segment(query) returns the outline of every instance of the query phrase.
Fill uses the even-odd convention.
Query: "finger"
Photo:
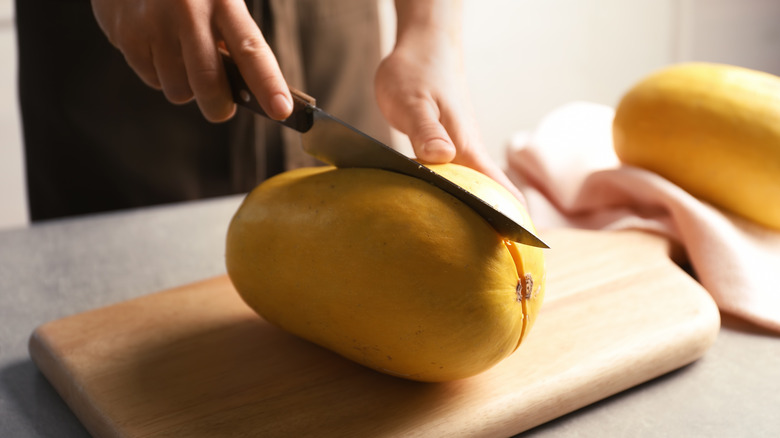
[[[454,163],[469,167],[484,174],[500,184],[519,200],[523,205],[527,205],[525,197],[522,193],[506,174],[486,152],[481,142],[472,136],[470,140],[458,149],[458,153],[452,163]]]
[[[527,206],[526,200],[523,194],[500,167],[488,156],[480,154],[480,155],[469,157],[468,162],[458,163],[472,168],[484,174],[500,184],[506,189],[525,206]]]
[[[434,103],[426,99],[420,99],[408,106],[407,111],[400,115],[401,120],[396,120],[396,126],[409,137],[416,156],[419,160],[428,163],[446,163],[451,161],[455,158],[456,152],[455,146],[447,131],[439,120],[439,112]]]
[[[475,119],[464,112],[457,102],[445,101],[440,102],[441,114],[440,118],[442,126],[447,132],[451,139],[455,149],[456,155],[453,161],[464,161],[470,159],[482,150],[483,145]]]
[[[270,47],[249,13],[244,2],[239,0],[223,1],[223,7],[216,11],[216,25],[233,59],[236,63],[250,89],[266,113],[273,119],[282,120],[288,117],[292,111],[292,98],[277,61]]]
[[[177,104],[183,104],[189,102],[193,97],[193,92],[190,87],[187,73],[182,56],[181,47],[177,39],[172,39],[168,44],[155,46],[152,52],[154,65],[165,97],[171,102]]]
[[[131,50],[123,50],[123,48],[119,47],[122,52],[127,63],[130,67],[139,77],[145,84],[154,89],[160,90],[162,86],[152,59],[151,49],[148,45],[144,45],[144,50],[137,49]]]
[[[200,110],[206,119],[213,122],[221,122],[229,119],[234,115],[236,108],[231,95],[220,56],[210,26],[207,22],[203,22],[188,33],[188,38],[182,38],[183,61],[186,68],[189,84]]]
[[[512,182],[506,174],[487,153],[480,136],[478,127],[474,118],[465,116],[462,111],[453,105],[446,105],[441,118],[443,124],[449,133],[456,147],[457,153],[452,162],[466,166],[476,170],[484,174],[500,184],[519,200],[522,204],[526,205],[525,197],[522,193]]]
[[[101,29],[105,34],[111,44],[121,52],[130,68],[135,72],[144,83],[155,89],[162,89],[153,61],[149,36],[146,32],[135,29],[131,32],[127,32],[127,20],[116,19],[113,7],[117,5],[93,2],[94,12]]]

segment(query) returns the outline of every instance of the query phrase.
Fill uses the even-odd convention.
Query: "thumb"
[[[418,160],[428,163],[445,163],[450,162],[456,157],[456,148],[447,131],[440,121],[438,111],[431,102],[421,101],[417,105],[411,106],[401,117],[405,120],[398,124],[404,134],[408,135],[416,156]]]

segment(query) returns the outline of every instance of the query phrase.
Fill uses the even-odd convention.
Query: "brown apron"
[[[194,103],[178,106],[168,103],[160,92],[147,88],[126,64],[120,52],[110,45],[96,24],[88,0],[16,0],[17,39],[19,47],[19,92],[24,135],[28,195],[31,221],[247,192],[262,180],[287,169],[317,164],[302,152],[298,133],[240,109],[235,118],[223,124],[211,124],[202,117]],[[373,77],[380,58],[378,14],[375,0],[247,0],[249,7],[274,50],[289,84],[317,98],[320,107],[381,139],[389,141],[389,130],[377,107],[373,92]]]
[[[250,10],[274,49],[282,71],[290,86],[302,90],[316,98],[319,106],[327,111],[388,143],[390,132],[373,98],[373,77],[380,59],[379,20],[376,1],[362,0],[300,0],[296,1],[276,0],[251,0]],[[248,176],[251,181],[258,181],[285,170],[318,164],[315,159],[302,151],[299,134],[289,129],[280,129],[278,125],[261,117],[254,116],[252,124],[254,129],[255,176]],[[272,147],[280,143],[282,148]],[[242,117],[250,117],[245,112]]]

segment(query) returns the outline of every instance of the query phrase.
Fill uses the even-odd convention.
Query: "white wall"
[[[467,70],[484,139],[494,158],[503,163],[506,142],[513,132],[533,128],[542,116],[559,105],[574,100],[586,100],[611,105],[616,103],[624,90],[648,72],[674,60],[675,2],[671,0],[497,0],[489,1],[465,0],[465,43]]]
[[[513,133],[532,129],[545,114],[561,104],[576,100],[585,100],[614,106],[631,85],[650,72],[670,63],[693,60],[724,62],[767,71],[780,75],[780,0],[464,0],[464,39],[467,74],[474,104],[484,140],[493,158],[504,165],[506,144]],[[387,11],[392,11],[392,0],[380,0]]]
[[[506,143],[513,133],[532,129],[544,114],[561,104],[575,100],[585,100],[611,105],[637,80],[652,70],[673,62],[688,60],[703,60],[725,62],[780,73],[780,0],[464,0],[464,33],[468,79],[484,139],[493,157],[503,164]],[[15,52],[11,14],[13,0],[0,0],[0,126],[0,228],[26,224],[26,217],[20,139],[15,89]],[[392,12],[392,0],[379,0],[389,17]]]
[[[586,100],[615,106],[623,93],[636,81],[654,69],[673,62],[699,60],[729,63],[767,71],[780,75],[780,0],[464,0],[466,21],[464,25],[468,74],[483,135],[493,157],[503,163],[506,143],[514,131],[532,129],[542,116],[558,105],[573,100]]]
[[[695,59],[739,65],[769,72],[780,76],[780,0],[679,0],[681,21],[683,25],[680,30],[678,46],[678,55],[681,60]]]

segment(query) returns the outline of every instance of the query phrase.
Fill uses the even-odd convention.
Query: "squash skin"
[[[252,191],[237,211],[228,230],[226,253],[227,272],[243,300],[265,319],[291,333],[315,343],[363,365],[388,374],[421,381],[446,381],[464,378],[485,371],[515,351],[531,327],[543,299],[545,275],[542,249],[520,246],[514,248],[517,264],[507,244],[481,217],[453,197],[427,183],[403,175],[375,169],[339,169],[320,167],[293,170],[269,179]],[[534,228],[521,205],[504,189],[477,171],[450,164],[431,167],[521,220],[522,225]]]
[[[780,77],[740,67],[706,63],[686,63],[665,68],[647,77],[626,93],[617,107],[613,126],[614,148],[622,162],[656,172],[698,198],[767,227],[780,229]]]

